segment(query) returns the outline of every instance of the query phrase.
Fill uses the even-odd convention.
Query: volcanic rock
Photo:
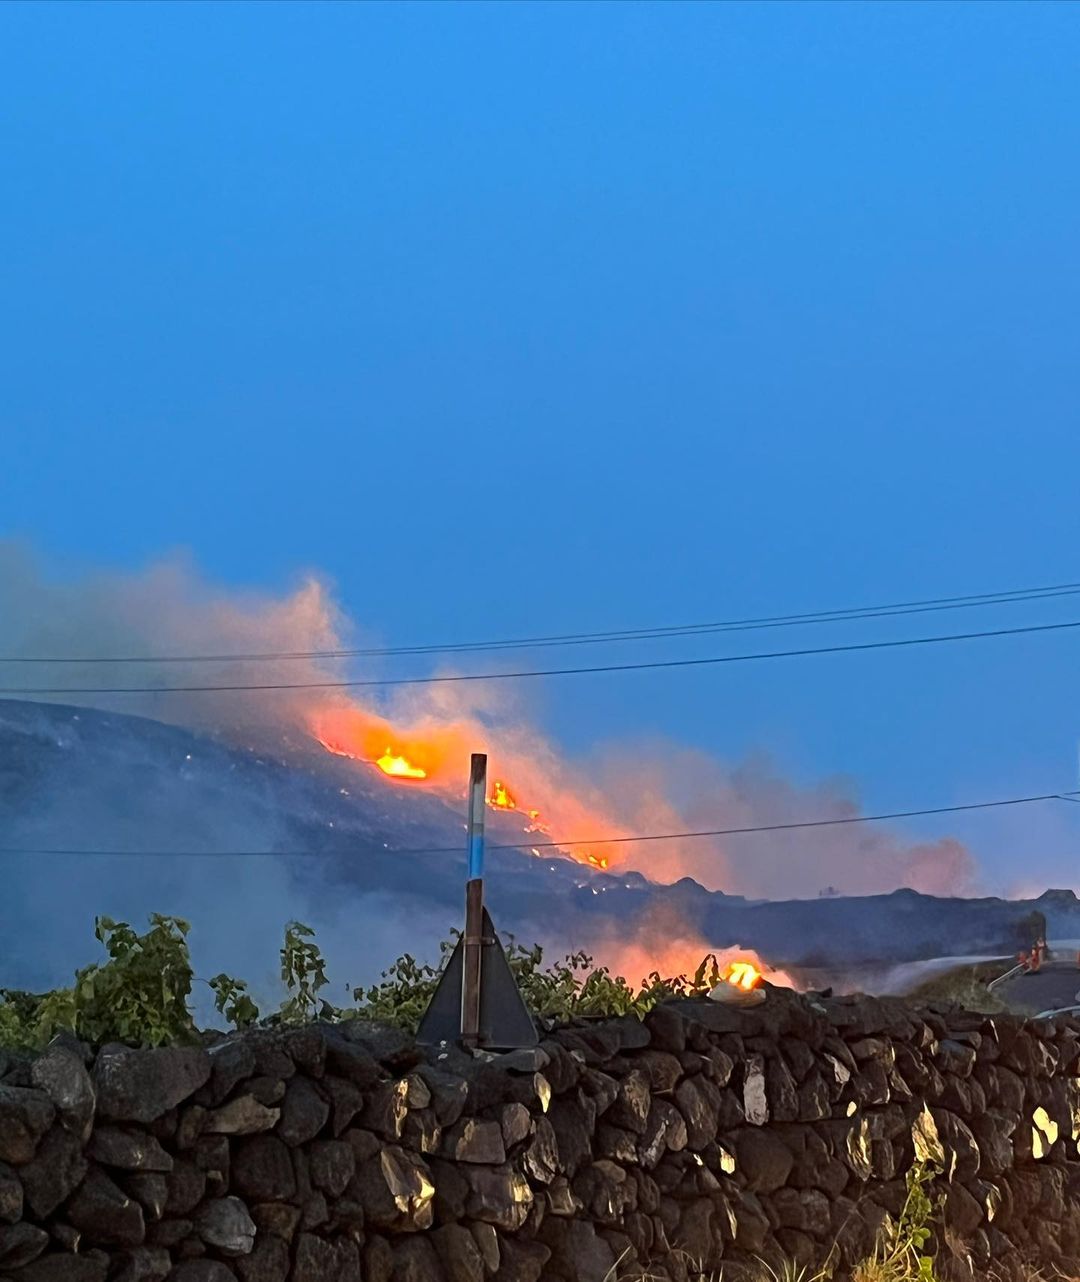
[[[173,1169],[173,1159],[162,1147],[158,1140],[145,1132],[108,1126],[96,1128],[88,1150],[90,1157],[104,1165],[134,1171],[167,1172]]]
[[[498,1165],[505,1161],[505,1148],[500,1123],[467,1117],[444,1134],[443,1146],[446,1153],[457,1161]]]
[[[239,1256],[249,1254],[254,1244],[256,1227],[245,1205],[237,1197],[227,1197],[208,1201],[200,1207],[195,1216],[195,1227],[202,1240],[227,1256]]]
[[[431,1239],[449,1282],[484,1282],[485,1277],[484,1258],[471,1231],[462,1225],[448,1224],[433,1231]]]
[[[305,1077],[298,1076],[288,1083],[277,1132],[289,1146],[298,1147],[307,1143],[319,1133],[329,1118],[330,1106],[320,1094],[314,1084]]]
[[[238,1147],[232,1161],[231,1179],[236,1192],[251,1200],[268,1202],[291,1199],[297,1189],[289,1148],[276,1136],[264,1135],[244,1140]]]
[[[261,1103],[252,1094],[244,1094],[232,1100],[209,1115],[205,1122],[206,1133],[217,1134],[250,1135],[269,1131],[276,1126],[281,1116],[281,1110]]]
[[[268,1236],[257,1238],[251,1254],[235,1259],[235,1268],[243,1282],[287,1282],[290,1266],[290,1258],[287,1244],[278,1238]]]
[[[154,1246],[135,1247],[120,1257],[120,1269],[116,1276],[116,1282],[164,1282],[171,1270],[172,1264],[170,1253],[162,1247]]]
[[[16,1166],[24,1165],[32,1159],[42,1136],[48,1131],[56,1115],[55,1107],[45,1092],[37,1089],[0,1085],[0,1160]]]
[[[33,1085],[44,1092],[54,1105],[64,1126],[84,1142],[90,1136],[96,1105],[96,1098],[90,1076],[81,1057],[60,1041],[51,1045],[32,1065],[31,1078]]]
[[[294,1267],[289,1282],[361,1282],[362,1276],[360,1269],[359,1254],[355,1243],[340,1239],[332,1243],[309,1233],[302,1233],[298,1240]]]
[[[209,1081],[198,1093],[198,1103],[213,1109],[223,1103],[240,1083],[256,1074],[256,1055],[251,1037],[231,1037],[210,1048],[211,1073]]]
[[[751,1191],[770,1193],[785,1186],[794,1164],[794,1158],[789,1148],[771,1131],[744,1129],[735,1136],[736,1168],[744,1176]]]
[[[130,1197],[100,1170],[92,1169],[67,1206],[65,1214],[70,1223],[81,1231],[86,1241],[94,1245],[131,1247],[140,1245],[146,1236],[142,1207]]]
[[[179,1047],[137,1050],[115,1045],[102,1048],[95,1063],[92,1077],[99,1115],[111,1120],[141,1123],[152,1122],[197,1091],[210,1078],[211,1060],[205,1051]]]
[[[235,1275],[229,1267],[220,1261],[208,1259],[189,1259],[178,1264],[168,1276],[168,1282],[235,1282]]]
[[[83,1180],[88,1168],[83,1153],[81,1140],[76,1134],[57,1127],[50,1131],[40,1145],[33,1160],[21,1168],[19,1174],[27,1205],[35,1217],[43,1220],[49,1217]]]
[[[23,1222],[0,1229],[0,1265],[8,1269],[18,1269],[36,1259],[45,1249],[49,1241],[48,1233],[37,1227]]]

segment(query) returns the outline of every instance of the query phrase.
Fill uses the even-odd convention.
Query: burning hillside
[[[309,716],[308,728],[313,738],[328,752],[360,763],[410,787],[424,785],[450,801],[464,798],[470,753],[486,748],[488,733],[477,724],[441,723],[431,719],[402,728],[355,705],[323,708]],[[557,851],[589,866],[605,870],[612,864],[615,847],[585,833],[608,837],[624,835],[613,819],[598,812],[589,802],[542,774],[533,761],[518,761],[514,778],[532,782],[527,802],[518,785],[496,777],[489,788],[488,807],[520,820],[521,848],[540,854],[532,844],[543,838],[545,850],[573,831],[575,837]],[[513,754],[503,752],[502,764],[514,770]]]
[[[690,878],[708,889],[756,897],[816,897],[824,885],[862,896],[907,886],[937,894],[963,894],[972,883],[972,857],[955,839],[912,844],[886,826],[833,827],[731,839],[706,838],[627,842],[634,835],[856,818],[862,809],[849,793],[835,785],[797,786],[761,762],[729,767],[698,751],[655,741],[593,749],[588,762],[572,759],[539,730],[505,684],[495,690],[481,682],[403,688],[382,700],[349,698],[337,686],[358,678],[378,680],[391,664],[395,679],[412,659],[349,650],[357,631],[317,578],[282,596],[226,591],[207,584],[184,562],[166,561],[136,575],[104,575],[73,582],[50,582],[24,550],[0,542],[0,648],[8,655],[86,656],[59,668],[57,684],[74,687],[125,684],[108,656],[141,655],[138,685],[155,691],[137,697],[103,694],[79,701],[206,731],[233,745],[282,756],[314,741],[395,793],[402,807],[430,794],[460,810],[470,752],[484,751],[492,763],[491,809],[514,824],[499,839],[548,855],[561,853],[596,871],[636,869],[658,883]],[[203,686],[223,685],[229,693],[199,693]]]
[[[404,951],[430,958],[461,918],[465,858],[460,797],[445,798],[429,783],[387,777],[379,768],[328,753],[307,735],[287,756],[230,747],[214,737],[148,719],[89,709],[0,699],[0,847],[52,851],[51,855],[9,855],[0,929],[10,941],[8,982],[17,987],[55,987],[83,959],[72,949],[97,911],[127,921],[165,910],[195,921],[204,972],[251,973],[266,937],[294,916],[315,926],[337,973],[363,982]],[[749,960],[771,982],[786,982],[773,967],[856,966],[875,961],[932,958],[951,953],[961,938],[972,952],[1006,956],[1028,941],[1040,901],[934,899],[903,890],[892,895],[753,903],[687,881],[659,885],[630,870],[586,869],[574,861],[493,848],[487,861],[491,903],[501,930],[545,945],[549,957],[583,949],[634,983],[656,971],[666,975],[693,972],[705,952],[713,951],[721,964]],[[514,843],[521,812],[494,806],[488,814],[492,847]],[[1080,937],[1080,914],[1074,902],[1054,906],[1059,937]],[[126,851],[135,856],[62,854],[64,850]]]

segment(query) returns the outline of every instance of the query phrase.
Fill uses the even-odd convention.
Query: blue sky
[[[20,5],[0,11],[0,433],[0,534],[23,535],[59,564],[133,567],[178,546],[221,581],[279,588],[309,567],[330,575],[348,609],[393,643],[627,627],[910,599],[1080,579],[1080,439],[1077,432],[1080,241],[1080,24],[1071,5]],[[847,774],[872,809],[941,803],[1066,787],[1077,777],[1075,633],[954,648],[755,665],[721,670],[569,679],[533,693],[543,725],[576,751],[608,738],[669,736],[733,760],[762,751],[799,781]],[[1077,886],[1079,821],[1062,806],[915,828],[969,838],[997,886],[1023,875]],[[1068,604],[962,615],[965,628],[1080,617]],[[932,617],[860,629],[859,638],[958,629]],[[623,652],[626,658],[717,652],[726,640]],[[857,639],[849,629],[816,630],[813,641]]]

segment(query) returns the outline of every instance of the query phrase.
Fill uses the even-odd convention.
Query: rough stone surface
[[[40,1090],[0,1084],[0,1160],[18,1166],[31,1161],[41,1138],[50,1127],[56,1115],[56,1110],[47,1094]]]
[[[253,1094],[248,1093],[228,1102],[222,1107],[213,1111],[205,1121],[204,1128],[207,1133],[231,1135],[252,1135],[272,1130],[277,1125],[282,1111],[257,1100]]]
[[[287,1086],[276,1133],[290,1146],[296,1147],[306,1144],[317,1136],[329,1118],[330,1106],[312,1081],[305,1077],[297,1076]]]
[[[173,1167],[173,1159],[154,1136],[140,1131],[109,1126],[101,1126],[95,1131],[88,1149],[89,1156],[103,1165],[131,1171],[169,1172]]]
[[[96,1098],[90,1076],[80,1055],[61,1042],[56,1042],[48,1047],[44,1054],[34,1061],[31,1072],[32,1084],[47,1095],[57,1110],[63,1125],[84,1141],[89,1137],[95,1112]]]
[[[98,1054],[92,1077],[97,1099],[97,1109],[102,1117],[113,1120],[141,1123],[153,1122],[202,1087],[211,1073],[211,1060],[205,1052],[191,1048],[165,1048],[137,1051],[125,1047],[109,1046]]]
[[[167,1249],[156,1246],[144,1246],[131,1249],[120,1257],[119,1271],[116,1276],[116,1282],[164,1282],[172,1268],[172,1257]]]
[[[294,1167],[287,1145],[275,1136],[253,1137],[241,1143],[232,1160],[232,1183],[239,1194],[257,1201],[289,1200],[295,1195],[297,1186]]]
[[[0,1229],[0,1265],[7,1269],[16,1270],[36,1259],[45,1249],[49,1241],[49,1236],[43,1229],[27,1223],[20,1223]]]
[[[93,1245],[106,1246],[139,1246],[146,1236],[142,1207],[130,1197],[102,1171],[93,1169],[68,1204],[65,1214],[68,1221],[82,1232],[84,1239]]]
[[[849,1272],[903,1206],[911,1160],[930,1162],[942,1208],[936,1241],[942,1279],[984,1277],[992,1264],[1003,1282],[1020,1282],[1022,1264],[1047,1276],[1080,1276],[1080,1021],[989,1018],[943,1005],[915,1010],[891,999],[809,998],[771,989],[764,1005],[740,1011],[697,1000],[659,1007],[645,1020],[586,1021],[547,1033],[540,1048],[472,1058],[451,1047],[424,1056],[401,1032],[346,1025],[230,1035],[208,1050],[91,1049],[62,1037],[37,1058],[0,1054],[0,1282],[432,1282],[602,1282],[612,1269],[686,1282],[686,1260],[732,1282],[751,1282],[761,1259],[778,1269],[786,1259],[814,1274],[830,1256]]]
[[[22,1218],[24,1203],[24,1198],[21,1180],[14,1170],[0,1162],[0,1223],[14,1224]]]
[[[244,1203],[234,1196],[210,1200],[196,1211],[194,1220],[196,1231],[205,1243],[227,1256],[240,1256],[249,1254],[254,1246],[256,1227]]]
[[[168,1276],[168,1282],[235,1282],[236,1276],[230,1268],[222,1262],[210,1259],[189,1259],[181,1262]]]
[[[107,1257],[50,1253],[38,1257],[33,1263],[11,1275],[19,1282],[105,1282],[109,1263]]]
[[[41,1143],[33,1160],[20,1169],[20,1177],[26,1204],[36,1219],[43,1220],[50,1216],[79,1185],[87,1173],[88,1166],[78,1134],[54,1127]]]
[[[273,1237],[262,1237],[257,1239],[251,1254],[237,1259],[233,1265],[243,1282],[286,1282],[291,1265],[288,1247],[284,1242]]]

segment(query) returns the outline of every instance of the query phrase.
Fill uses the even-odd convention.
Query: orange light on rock
[[[423,779],[427,778],[427,772],[420,767],[412,764],[405,756],[393,753],[392,749],[388,747],[382,756],[376,759],[374,764],[386,774],[396,777],[415,779]]]

